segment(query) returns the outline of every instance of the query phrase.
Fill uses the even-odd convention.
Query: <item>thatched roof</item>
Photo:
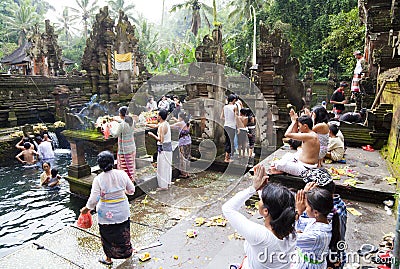
[[[27,50],[31,47],[31,43],[30,42],[26,42],[9,55],[6,56],[1,59],[0,62],[1,63],[8,65],[14,65],[19,64],[26,63],[31,61],[31,59],[27,52]],[[62,59],[65,65],[70,65],[75,63],[75,62],[63,56]]]
[[[13,65],[22,63],[26,62],[30,62],[30,58],[27,54],[27,50],[31,47],[31,43],[27,42],[26,42],[9,55],[4,57],[0,60],[0,62],[4,64]]]

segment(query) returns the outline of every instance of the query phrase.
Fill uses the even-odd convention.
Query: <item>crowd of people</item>
[[[339,242],[345,240],[347,218],[346,205],[337,193],[335,195],[335,184],[331,176],[326,170],[316,169],[309,170],[309,173],[301,175],[306,185],[303,189],[297,191],[275,183],[268,183],[269,176],[264,165],[260,164],[254,167],[254,174],[251,186],[239,192],[221,207],[224,215],[235,230],[245,238],[244,249],[246,255],[241,264],[230,268],[252,269],[265,268],[309,268],[313,269],[342,268],[346,261],[344,251],[340,246]],[[239,212],[240,207],[257,192],[260,199],[258,203],[258,211],[264,220],[263,224],[253,222]]]
[[[252,186],[238,193],[222,206],[222,211],[231,224],[245,239],[245,249],[246,255],[241,268],[286,268],[290,262],[292,268],[341,268],[344,262],[337,248],[338,240],[344,240],[347,217],[344,203],[334,191],[335,187],[332,179],[325,169],[320,169],[326,157],[336,162],[342,160],[345,152],[344,142],[337,121],[362,122],[366,111],[359,108],[360,92],[359,81],[365,69],[364,60],[360,52],[356,52],[357,63],[351,87],[352,97],[357,101],[356,112],[345,112],[346,98],[344,92],[348,84],[342,81],[338,89],[334,92],[330,101],[333,106],[335,122],[330,121],[326,105],[317,106],[310,110],[306,108],[298,114],[292,108],[289,113],[291,123],[285,133],[296,153],[287,153],[282,159],[273,162],[268,170],[262,165],[256,165]],[[130,242],[129,204],[126,194],[134,194],[136,148],[134,136],[136,117],[129,114],[128,107],[119,107],[119,116],[111,119],[119,123],[115,125],[108,124],[102,130],[107,137],[111,135],[118,138],[117,169],[114,169],[114,154],[106,151],[100,153],[96,159],[102,172],[94,178],[90,196],[85,206],[81,210],[82,215],[94,209],[97,213],[101,239],[105,256],[98,261],[110,266],[113,259],[129,258],[134,251]],[[172,159],[173,151],[171,129],[177,129],[179,134],[179,169],[181,178],[190,178],[191,139],[190,134],[190,116],[183,112],[182,104],[178,96],[165,95],[157,102],[150,96],[146,105],[146,111],[158,111],[156,124],[146,124],[150,128],[157,128],[157,133],[148,132],[148,135],[156,140],[157,148],[157,176],[158,190],[168,190],[172,180]],[[253,161],[256,132],[256,120],[252,111],[245,107],[238,95],[230,94],[226,99],[220,118],[223,122],[225,139],[225,162],[232,162],[234,158],[241,159],[245,157]],[[23,164],[32,165],[40,164],[43,171],[40,177],[40,185],[52,187],[57,186],[61,178],[56,167],[53,167],[54,150],[47,133],[33,141],[25,137],[15,146],[22,151],[15,158]],[[269,174],[286,173],[301,177],[307,183],[304,189],[296,191],[274,183],[268,183]],[[239,212],[239,207],[256,192],[260,198],[258,205],[260,215],[264,217],[263,225],[252,222]],[[259,253],[265,250],[280,253],[295,253],[296,260],[289,256],[277,260],[273,257],[260,261]],[[176,122],[171,125],[168,121],[169,114]]]

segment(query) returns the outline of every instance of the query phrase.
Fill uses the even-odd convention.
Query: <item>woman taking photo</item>
[[[255,173],[252,186],[239,192],[222,206],[223,213],[229,222],[236,231],[245,238],[244,248],[246,255],[241,268],[246,269],[279,268],[289,268],[291,260],[290,254],[294,249],[296,243],[295,238],[295,231],[294,227],[296,214],[295,211],[295,199],[293,194],[285,187],[275,184],[268,183],[268,178],[265,172],[265,167],[258,164],[255,168]],[[259,190],[262,190],[258,204],[259,212],[264,219],[264,224],[259,224],[250,220],[239,212],[240,207]]]
[[[135,191],[135,187],[125,171],[113,169],[114,161],[113,155],[108,151],[103,151],[97,157],[97,161],[100,169],[104,171],[94,178],[90,196],[85,207],[81,208],[81,213],[85,214],[90,210],[96,209],[98,216],[99,229],[105,257],[100,257],[99,262],[108,265],[112,265],[112,258],[119,259],[125,259],[130,257],[133,251],[130,239],[130,213],[128,199],[126,194],[132,195]]]
[[[125,105],[119,109],[119,117],[123,120],[119,122],[117,129],[111,129],[111,133],[114,137],[118,137],[118,143],[117,164],[117,168],[126,172],[131,180],[134,181],[135,179],[135,163],[136,147],[134,139],[134,129],[133,118],[128,115],[128,109]]]

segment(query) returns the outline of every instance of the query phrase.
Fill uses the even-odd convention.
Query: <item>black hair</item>
[[[316,116],[315,120],[315,124],[319,123],[323,123],[323,122],[327,123],[329,119],[327,109],[322,106],[317,106],[312,109],[313,114],[314,112]]]
[[[38,135],[38,136],[35,137],[35,140],[38,144],[42,142],[43,141],[42,137]]]
[[[43,162],[42,164],[42,168],[43,170],[43,165],[46,164],[50,167],[48,168],[51,168],[51,164],[48,162]]]
[[[97,157],[97,162],[101,170],[102,170],[105,172],[112,170],[114,165],[114,157],[112,153],[108,151],[103,151],[99,153]]]
[[[330,192],[332,196],[335,192],[335,182],[334,184],[333,180],[327,184],[323,186],[318,186],[318,187],[326,190]]]
[[[28,142],[25,142],[23,145],[23,146],[25,149],[29,149],[31,146],[32,145]]]
[[[282,239],[294,233],[295,229],[295,219],[296,215],[295,210],[295,199],[293,194],[288,188],[278,184],[273,183],[269,183],[263,188],[261,196],[263,204],[263,207],[268,209],[269,214],[271,218],[270,224],[275,234],[278,238]]]
[[[119,108],[119,113],[124,117],[124,121],[128,123],[131,127],[133,125],[133,121],[132,116],[131,118],[128,114],[128,107],[124,106]]]
[[[237,97],[233,94],[230,94],[227,99],[228,103],[233,102],[236,98]]]
[[[302,141],[291,139],[289,139],[288,143],[292,149],[297,150],[297,148],[301,146],[302,142]]]
[[[58,169],[57,168],[53,168],[52,170],[51,168],[51,175],[53,178],[57,176],[58,172]]]
[[[325,217],[329,217],[327,216],[334,211],[334,205],[332,193],[330,193],[327,189],[321,188],[315,188],[305,193],[307,201],[312,210],[316,210]],[[330,250],[335,251],[337,250],[337,244],[340,240],[341,236],[340,235],[340,220],[338,214],[334,212],[332,219],[332,237],[329,246]]]
[[[339,130],[338,126],[337,126],[334,124],[329,124],[329,129],[332,133],[332,134],[336,136]]]
[[[166,120],[168,115],[168,111],[164,109],[160,109],[162,110],[158,111],[158,115],[164,120]]]
[[[313,123],[311,117],[306,115],[303,115],[298,118],[298,122],[304,125],[305,124],[307,125],[309,129],[312,129],[313,127]]]

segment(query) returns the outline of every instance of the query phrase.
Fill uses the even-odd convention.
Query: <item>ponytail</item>
[[[272,183],[268,183],[264,188],[262,192],[262,199],[264,207],[268,209],[269,214],[271,217],[270,223],[275,235],[280,239],[284,238],[295,232],[295,219],[296,215],[295,210],[295,201],[293,193],[287,188],[283,186]]]
[[[132,128],[133,122],[133,118],[127,115],[125,115],[124,121],[130,125],[128,126],[131,126]]]
[[[282,239],[288,236],[289,234],[294,233],[294,226],[296,215],[295,208],[293,207],[286,207],[281,213],[278,218],[274,219],[270,221],[270,224],[276,236],[280,239]]]
[[[329,245],[329,249],[333,252],[337,252],[338,250],[338,244],[341,239],[340,225],[340,221],[339,214],[334,209],[332,220],[332,237]]]

